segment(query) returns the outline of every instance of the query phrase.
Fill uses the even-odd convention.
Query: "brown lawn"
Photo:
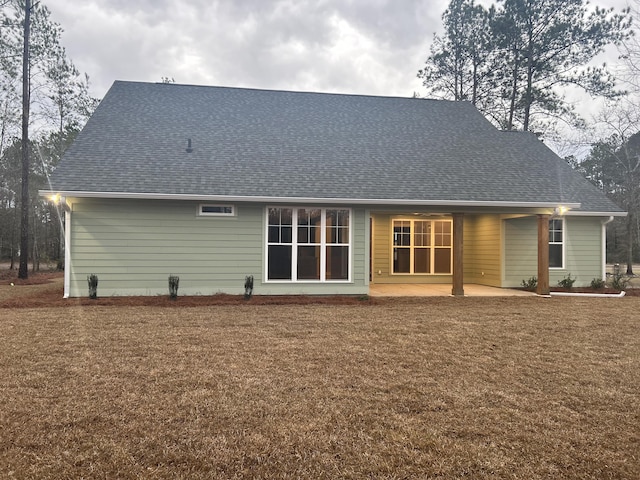
[[[186,306],[178,301],[162,307],[70,302],[65,306],[34,308],[38,299],[60,294],[60,283],[25,286],[0,285],[0,478],[39,478],[246,478],[637,479],[640,472],[640,297],[613,299],[511,297],[354,300],[351,304],[263,305],[250,303]],[[12,303],[18,294],[22,296],[21,309]]]

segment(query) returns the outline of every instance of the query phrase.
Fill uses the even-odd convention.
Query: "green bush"
[[[96,299],[97,297],[97,293],[98,279],[97,275],[93,274],[92,274],[87,277],[89,293],[89,298],[92,299]]]
[[[610,286],[614,289],[620,291],[626,290],[627,287],[631,279],[622,274],[618,273],[612,275],[610,279]]]
[[[178,290],[179,284],[179,278],[178,276],[170,275],[168,279],[169,287],[169,291],[170,299],[176,299],[177,297]]]
[[[250,299],[253,293],[254,283],[254,279],[253,275],[250,275],[245,277],[245,281],[244,285],[245,291],[244,297],[246,300]]]
[[[606,282],[602,279],[598,278],[594,278],[591,282],[591,288],[598,290],[604,289],[606,285]]]
[[[537,286],[538,281],[536,276],[532,276],[534,277],[531,277],[527,280],[522,280],[521,284],[524,289],[530,291],[535,291]]]
[[[576,280],[576,278],[572,278],[570,272],[567,276],[562,279],[558,281],[557,285],[563,288],[570,289],[572,288]]]

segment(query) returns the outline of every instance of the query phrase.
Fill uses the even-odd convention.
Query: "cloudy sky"
[[[69,55],[81,72],[90,74],[92,96],[102,98],[114,80],[160,81],[162,77],[172,77],[178,83],[293,90],[399,96],[411,96],[413,92],[426,93],[415,73],[424,65],[434,33],[440,31],[442,14],[448,4],[448,0],[82,0],[43,0],[52,12],[52,18],[64,28],[63,41]],[[627,0],[592,0],[593,4],[622,8]]]

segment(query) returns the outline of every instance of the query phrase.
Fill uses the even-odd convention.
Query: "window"
[[[563,239],[564,221],[563,219],[551,219],[549,222],[549,268],[563,268],[563,257],[564,243]]]
[[[198,216],[235,216],[235,209],[233,205],[204,204],[200,204],[198,207]]]
[[[267,280],[314,281],[349,281],[350,237],[350,209],[300,208],[268,208],[267,221]]]
[[[392,270],[394,274],[451,274],[452,256],[452,222],[448,220],[393,220],[392,240],[393,248],[393,263]]]

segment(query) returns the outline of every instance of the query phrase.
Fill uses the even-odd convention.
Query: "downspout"
[[[601,244],[602,254],[602,275],[601,277],[603,281],[606,280],[606,225],[614,220],[614,216],[609,216],[609,218],[601,222],[602,226],[601,236],[602,236]]]

